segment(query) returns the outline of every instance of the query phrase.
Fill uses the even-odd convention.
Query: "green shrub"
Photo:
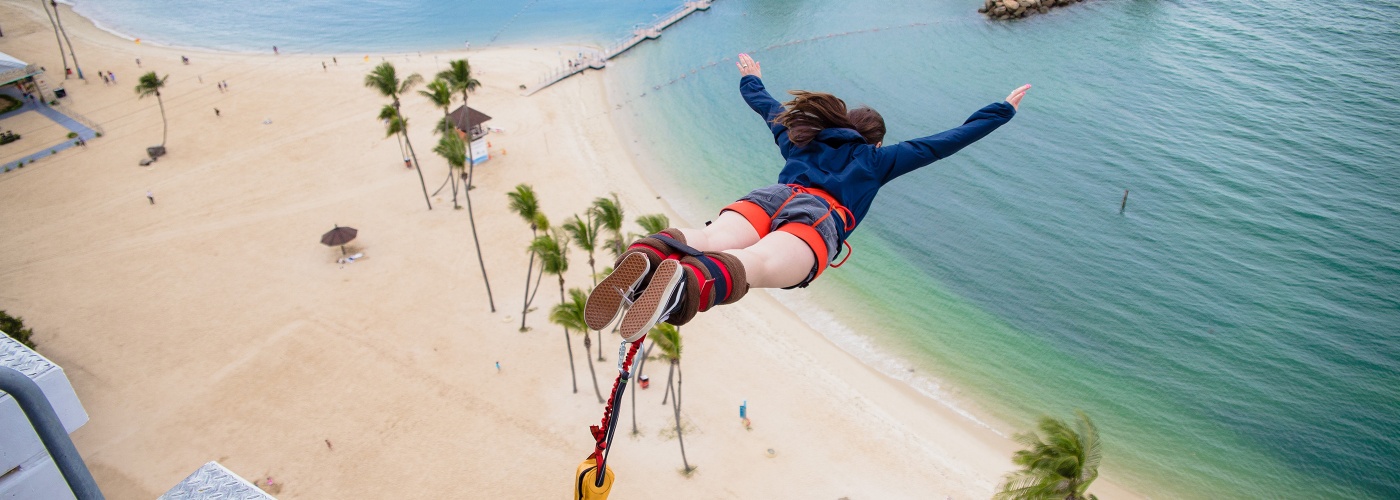
[[[16,99],[7,95],[0,95],[0,114],[7,113],[23,106],[23,103]]]
[[[30,348],[35,348],[35,344],[31,340],[32,330],[24,327],[22,318],[9,316],[5,311],[0,310],[0,331],[4,331],[7,335]]]
[[[74,138],[78,137],[79,134],[75,132],[71,132],[67,134],[67,138]]]

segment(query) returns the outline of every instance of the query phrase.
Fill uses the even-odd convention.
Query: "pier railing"
[[[648,39],[658,38],[663,30],[696,11],[709,9],[714,0],[691,0],[672,10],[644,28],[634,29],[630,36],[600,50],[590,51],[558,68],[552,70],[524,93],[528,96],[573,75],[589,69],[603,69],[610,60]]]

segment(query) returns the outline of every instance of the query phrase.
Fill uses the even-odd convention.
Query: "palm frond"
[[[586,252],[591,253],[595,251],[597,242],[598,229],[598,225],[590,215],[587,222],[576,215],[572,219],[565,222],[563,228],[571,237],[574,244]]]
[[[372,69],[370,73],[365,76],[364,83],[365,86],[376,90],[384,96],[396,99],[400,91],[400,82],[395,67],[389,62],[384,62]]]
[[[527,223],[534,224],[536,215],[539,213],[539,207],[538,200],[532,186],[523,183],[516,186],[514,190],[507,193],[509,210],[521,216]]]
[[[419,73],[414,73],[407,76],[399,86],[398,90],[398,94],[402,95],[402,94],[406,93],[416,86],[424,81],[423,77]]]
[[[465,168],[466,160],[466,149],[464,141],[455,134],[448,134],[443,136],[433,151],[447,160],[449,166],[452,170],[459,171]]]
[[[682,353],[682,340],[679,328],[668,323],[658,323],[649,331],[648,336],[655,344],[660,351],[662,357],[669,360],[680,361]]]
[[[554,306],[551,310],[548,320],[569,330],[582,333],[588,329],[584,314],[587,297],[586,292],[578,288],[571,288],[568,293],[568,300]]]
[[[453,98],[452,90],[447,81],[440,79],[436,79],[426,85],[426,90],[417,91],[420,95],[426,98],[437,107],[442,108],[450,108]]]
[[[1000,490],[993,498],[1005,500],[1078,499],[1086,498],[1088,486],[1097,478],[1101,457],[1101,451],[1097,428],[1083,411],[1076,411],[1077,419],[1076,426],[1072,428],[1063,421],[1047,416],[1039,417],[1035,431],[1015,434],[1014,439],[1026,447],[1013,455],[1011,461],[1022,468],[1007,474]]]
[[[638,225],[642,227],[644,232],[644,236],[649,235],[656,234],[670,227],[669,218],[663,214],[646,214],[637,217],[636,221]]]
[[[531,241],[530,250],[540,257],[544,272],[548,274],[560,275],[568,271],[569,264],[567,255],[569,239],[562,229],[552,228],[542,235]]]
[[[467,93],[473,92],[480,87],[481,83],[473,77],[470,65],[466,59],[450,61],[448,69],[438,73],[437,78],[447,81],[450,85],[453,91],[459,91],[463,93],[465,98]]]
[[[156,74],[153,70],[141,76],[138,81],[138,85],[134,88],[140,99],[149,96],[160,96],[160,89],[164,87],[169,76],[161,77]]]

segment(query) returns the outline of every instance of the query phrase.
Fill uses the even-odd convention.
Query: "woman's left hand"
[[[756,77],[761,78],[761,69],[760,64],[745,53],[741,53],[739,56],[739,60],[736,64],[740,70],[741,76],[747,76],[751,75]]]

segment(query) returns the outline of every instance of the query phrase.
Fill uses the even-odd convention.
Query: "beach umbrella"
[[[321,238],[321,243],[327,246],[340,246],[342,250],[342,254],[346,253],[344,245],[353,240],[357,234],[357,230],[350,227],[343,227],[336,225],[333,229],[324,234]]]

